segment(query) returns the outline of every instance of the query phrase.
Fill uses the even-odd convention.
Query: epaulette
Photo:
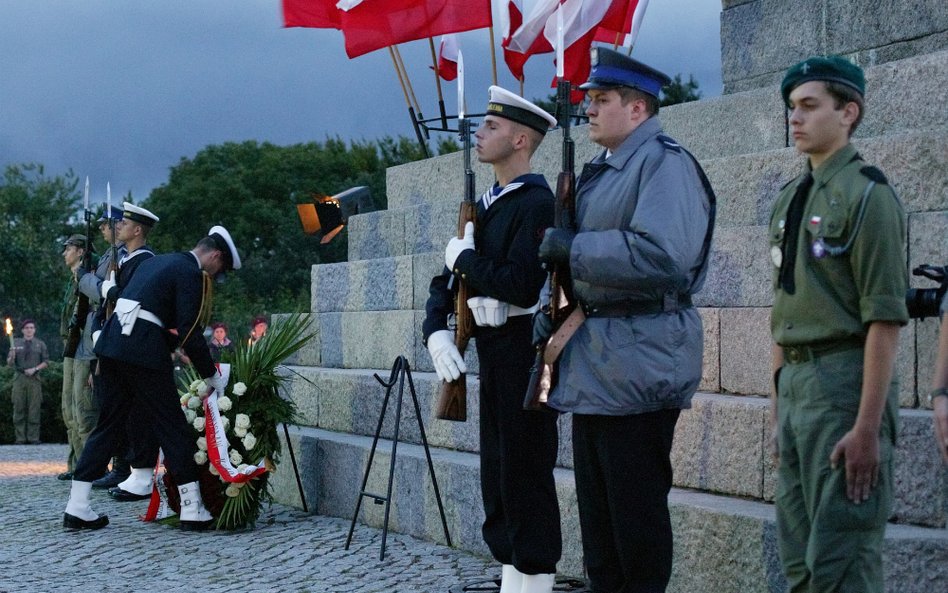
[[[680,145],[672,138],[662,134],[657,136],[657,138],[665,147],[665,148],[673,151],[677,153],[681,152],[682,149]]]
[[[860,173],[869,179],[879,184],[889,185],[887,179],[881,170],[874,166],[868,165],[860,168]]]

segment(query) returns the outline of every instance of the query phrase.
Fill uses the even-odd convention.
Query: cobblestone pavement
[[[104,491],[93,491],[93,509],[110,517],[110,526],[95,532],[64,532],[60,522],[71,484],[55,479],[56,474],[65,470],[66,445],[0,445],[0,561],[5,568],[0,573],[0,593],[104,592],[108,593],[155,592],[221,593],[226,592],[373,593],[444,593],[459,584],[489,578],[496,571],[489,561],[460,551],[389,532],[385,560],[379,561],[381,531],[358,525],[349,551],[343,549],[349,524],[347,520],[307,514],[278,504],[264,511],[255,531],[187,533],[167,526],[141,523],[136,517],[145,511],[147,502],[114,503]],[[245,586],[238,578],[248,579]]]

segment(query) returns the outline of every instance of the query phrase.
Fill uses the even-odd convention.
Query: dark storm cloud
[[[30,162],[43,163],[52,175],[70,169],[92,180],[94,200],[104,199],[105,182],[111,180],[114,200],[130,190],[138,202],[167,178],[168,168],[209,144],[252,139],[284,144],[324,139],[328,136],[374,139],[384,135],[412,135],[404,100],[386,50],[348,61],[339,31],[283,29],[279,0],[52,1],[2,0],[0,7],[0,165]],[[672,73],[694,73],[706,97],[720,93],[719,1],[703,0],[697,9],[692,0],[652,0],[633,56]],[[461,43],[468,71],[467,90],[472,105],[484,96],[491,81],[487,31],[464,33]],[[401,48],[425,116],[437,111],[428,43],[418,41]],[[526,97],[546,97],[553,71],[551,56],[537,56],[528,63]],[[499,84],[517,88],[497,54]],[[442,83],[449,113],[454,111],[455,83]]]

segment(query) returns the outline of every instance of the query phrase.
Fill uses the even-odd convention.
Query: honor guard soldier
[[[83,261],[91,245],[85,235],[73,234],[63,244],[63,258],[69,273],[64,296],[61,321],[61,334],[64,340],[63,379],[61,394],[62,417],[66,428],[69,447],[67,471],[56,476],[61,480],[70,480],[77,460],[81,454],[84,446],[98,419],[98,406],[93,396],[89,383],[91,361],[95,359],[92,349],[91,327],[88,323],[88,313],[93,310],[85,296],[80,300],[80,279],[83,274]]]
[[[866,164],[848,140],[864,115],[864,75],[860,68],[840,57],[813,57],[789,68],[781,86],[794,146],[808,158],[803,173],[783,188],[773,208],[769,229],[774,295],[771,323],[776,396],[772,404],[778,466],[776,500],[779,552],[791,591],[858,591],[866,593],[883,592],[882,553],[885,524],[891,509],[893,477],[892,466],[898,409],[898,391],[893,369],[900,327],[907,323],[906,218],[900,202],[881,171]]]
[[[593,48],[590,79],[579,87],[588,93],[589,139],[606,149],[584,167],[576,187],[577,233],[561,228],[547,229],[540,250],[540,260],[569,266],[577,307],[573,324],[568,318],[554,340],[566,340],[559,359],[559,381],[548,397],[548,406],[572,414],[575,479],[585,562],[591,592],[665,592],[672,568],[672,534],[667,499],[672,483],[670,454],[675,426],[681,409],[689,407],[702,375],[703,325],[690,297],[704,284],[714,216],[714,194],[698,163],[676,142],[664,134],[658,117],[660,89],[670,81],[666,75],[620,53],[604,48]],[[549,335],[542,316],[536,316],[537,336]]]
[[[190,426],[183,422],[170,354],[178,345],[187,352],[199,374],[211,388],[222,391],[226,386],[212,359],[203,335],[203,327],[210,313],[210,287],[214,278],[241,267],[241,260],[230,234],[224,227],[214,226],[192,251],[155,256],[143,262],[124,290],[96,345],[100,368],[102,400],[100,418],[76,467],[70,497],[65,510],[63,524],[66,529],[99,529],[108,524],[107,516],[99,516],[90,507],[91,480],[102,474],[114,450],[115,442],[125,430],[130,410],[142,407],[165,455],[165,464],[178,485],[181,501],[181,529],[194,530],[208,528],[213,518],[203,505],[198,484],[199,469],[193,458],[198,448]]]
[[[522,408],[535,352],[531,344],[531,314],[535,311],[545,276],[536,255],[543,230],[553,223],[553,195],[543,176],[531,173],[531,157],[556,119],[539,107],[500,87],[490,86],[487,114],[475,135],[477,160],[491,164],[497,181],[477,202],[477,229],[469,222],[462,239],[452,237],[445,250],[445,270],[431,282],[423,327],[424,338],[440,379],[454,381],[467,370],[448,327],[448,317],[453,311],[453,293],[449,288],[452,275],[463,277],[476,295],[468,301],[476,324],[474,333],[480,365],[480,427],[481,485],[485,515],[482,534],[494,558],[502,564],[502,593],[538,593],[551,591],[561,550],[560,521],[553,474],[557,453],[557,414],[549,410],[525,412]]]
[[[93,482],[93,488],[109,488],[109,494],[118,501],[142,500],[151,496],[153,469],[156,463],[159,447],[148,418],[143,409],[134,407],[129,414],[126,438],[117,437],[113,463],[113,472]],[[140,264],[154,256],[154,252],[147,244],[147,238],[160,218],[146,209],[128,202],[123,202],[124,213],[122,223],[116,226],[116,240],[123,245],[124,251],[118,261],[118,270],[110,272],[105,281],[101,283],[100,290],[103,301],[109,309],[114,308],[124,289],[130,282]]]
[[[36,327],[34,320],[25,318],[20,324],[21,338],[15,339],[7,357],[7,364],[14,367],[14,374],[12,390],[12,418],[16,444],[40,444],[41,403],[42,405],[42,385],[40,372],[47,367],[49,358],[46,343],[35,337]]]

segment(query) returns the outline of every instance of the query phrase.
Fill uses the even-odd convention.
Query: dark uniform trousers
[[[113,456],[122,459],[134,468],[144,468],[156,464],[159,446],[150,425],[150,420],[143,408],[139,406],[132,406],[128,413],[125,432],[117,432],[114,436],[114,445]],[[93,393],[100,409],[103,405],[103,398],[100,374],[93,370]]]
[[[197,448],[193,430],[184,418],[171,370],[156,370],[100,356],[100,415],[98,423],[89,438],[74,473],[74,479],[78,481],[92,481],[105,473],[118,439],[124,438],[130,416],[133,412],[149,419],[149,425],[164,452],[166,465],[178,484],[184,484],[198,480],[199,474],[194,458]]]
[[[559,511],[553,474],[558,448],[557,422],[558,414],[550,410],[526,411],[522,408],[535,351],[530,342],[532,323],[530,314],[509,318],[506,324],[492,335],[490,329],[478,328],[477,347],[480,364],[480,426],[481,482],[485,519],[482,529],[483,537],[495,559],[504,564],[511,564],[525,574],[554,574],[561,554],[561,541]]]
[[[594,593],[663,593],[671,576],[673,541],[667,499],[672,483],[670,456],[675,426],[681,410],[672,409],[627,416],[573,414],[573,445],[577,495],[584,553],[590,588]]]

